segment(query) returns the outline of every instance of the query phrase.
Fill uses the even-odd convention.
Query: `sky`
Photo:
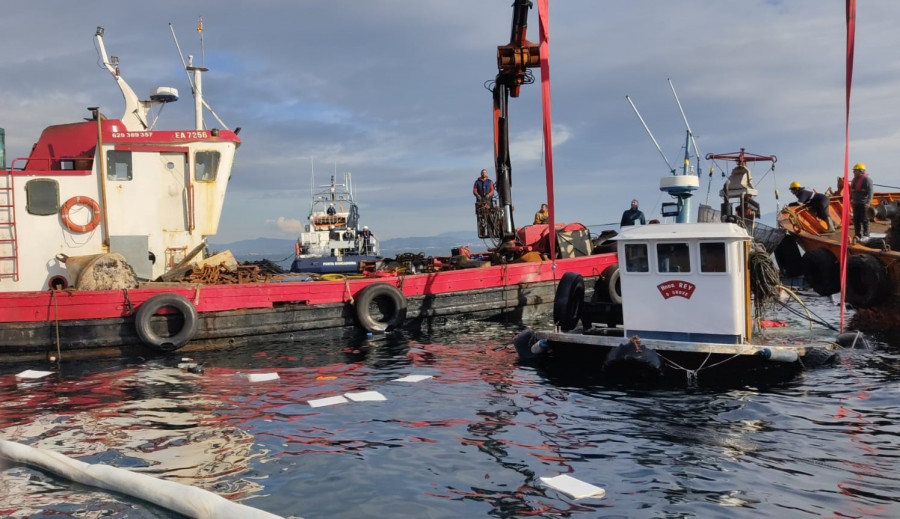
[[[124,104],[111,76],[99,65],[93,37],[97,26],[104,26],[107,52],[120,58],[121,74],[141,97],[157,86],[177,87],[182,99],[161,112],[157,129],[180,129],[193,124],[191,93],[169,26],[173,28],[182,52],[210,70],[203,77],[205,99],[229,128],[241,127],[241,142],[215,243],[264,237],[295,239],[308,213],[311,187],[350,171],[362,219],[381,239],[470,230],[477,244],[472,185],[482,167],[494,175],[491,82],[497,74],[496,47],[510,42],[512,0],[261,0],[242,2],[159,0],[151,3],[98,0],[87,2],[5,0],[0,39],[0,127],[5,128],[8,160],[26,155],[45,126],[82,120],[93,105],[110,117],[121,117]],[[786,188],[793,180],[820,191],[833,187],[844,168],[846,48],[845,2],[837,0],[628,0],[550,0],[549,23],[556,222],[580,222],[599,232],[606,223],[614,228],[634,197],[648,218],[660,217],[660,204],[673,201],[658,189],[661,177],[671,174],[666,160],[681,173],[686,127],[673,88],[702,155],[747,152],[778,157],[773,171],[768,163],[750,164],[762,211],[774,226],[774,211],[795,199]],[[896,166],[900,127],[900,2],[859,0],[849,128],[850,164],[865,162],[876,186],[900,187]],[[528,224],[546,198],[539,87],[525,84],[509,106],[515,225]],[[700,160],[700,186],[691,203],[719,206],[718,192],[733,163]],[[529,14],[528,40],[539,42],[537,6]],[[661,154],[625,96],[629,97],[660,147]],[[202,45],[196,26],[203,19]]]

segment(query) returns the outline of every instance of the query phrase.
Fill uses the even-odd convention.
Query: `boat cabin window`
[[[726,254],[725,243],[719,242],[714,243],[699,243],[700,259],[700,271],[706,273],[714,272],[718,273],[722,273],[726,272]]]
[[[50,179],[35,179],[27,182],[25,186],[26,200],[26,209],[28,213],[35,215],[54,215],[60,210],[58,181]]]
[[[107,178],[112,181],[129,181],[133,178],[132,173],[133,169],[132,164],[132,156],[130,151],[112,150],[107,152]]]
[[[195,155],[195,180],[205,182],[212,182],[216,180],[219,166],[220,156],[219,152],[215,151],[198,151]]]
[[[659,272],[663,273],[670,272],[678,272],[680,273],[691,272],[689,248],[687,243],[657,243],[657,256]]]
[[[648,248],[646,244],[625,244],[624,248],[626,263],[626,272],[649,272]]]

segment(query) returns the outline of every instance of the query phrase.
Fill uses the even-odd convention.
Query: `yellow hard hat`
[[[866,167],[864,163],[858,163],[854,165],[853,169],[856,170],[860,170],[865,171],[866,169]]]
[[[795,181],[790,184],[789,189],[799,189],[803,187],[799,182]]]

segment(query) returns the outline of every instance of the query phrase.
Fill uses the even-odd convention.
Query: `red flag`
[[[844,179],[842,193],[841,238],[840,259],[839,257],[840,266],[841,294],[840,301],[840,331],[844,332],[847,258],[847,251],[849,239],[849,217],[850,195],[849,168],[849,122],[853,64],[855,40],[856,0],[846,0],[847,46],[846,53],[845,114],[845,140]]]

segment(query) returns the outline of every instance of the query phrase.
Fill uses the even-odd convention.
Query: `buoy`
[[[767,348],[763,348],[757,353],[764,358],[770,361],[791,363],[797,361],[799,357],[796,350],[774,350]]]

